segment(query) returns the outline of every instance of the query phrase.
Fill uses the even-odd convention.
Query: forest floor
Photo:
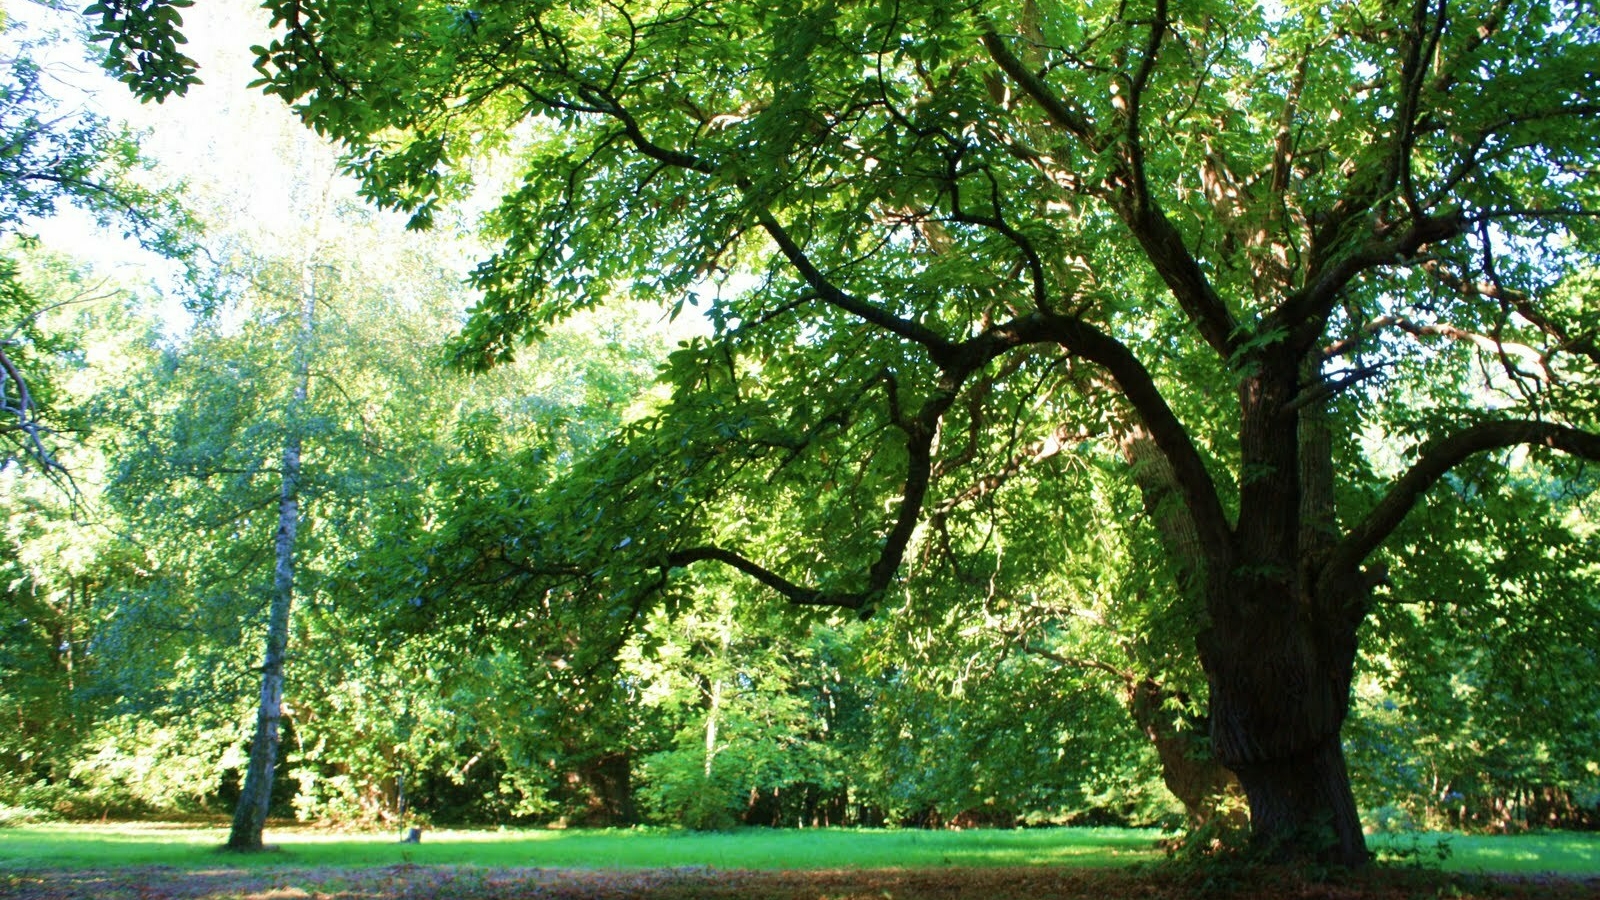
[[[1255,869],[1240,871],[1171,866],[1100,869],[1033,867],[779,871],[717,870],[702,867],[618,870],[403,865],[382,868],[186,869],[158,866],[95,870],[0,870],[0,900],[389,900],[783,900],[1047,900],[1159,900],[1277,898],[1288,900],[1397,900],[1413,898],[1595,900],[1600,897],[1600,878],[1578,879],[1454,875],[1431,870],[1382,868],[1320,880],[1292,870]]]

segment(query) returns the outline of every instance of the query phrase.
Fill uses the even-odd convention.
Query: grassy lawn
[[[1526,875],[1551,874],[1588,878],[1600,876],[1600,833],[1557,832],[1519,835],[1468,835],[1425,833],[1414,835],[1376,836],[1369,839],[1369,846],[1380,854],[1397,849],[1406,854],[1414,852],[1424,865],[1437,864],[1446,871]],[[1447,853],[1441,861],[1437,850],[1442,844]]]
[[[1290,867],[1210,870],[1189,866],[1139,865],[1163,860],[1154,831],[1126,829],[1046,829],[1019,831],[804,830],[698,834],[646,829],[618,831],[430,831],[420,845],[400,845],[393,834],[355,835],[296,828],[268,830],[276,852],[241,856],[220,851],[225,829],[156,824],[22,826],[0,829],[0,900],[379,900],[840,900],[1113,900],[1117,898],[1243,900],[1404,900],[1445,896],[1466,900],[1591,900],[1600,895],[1600,835],[1558,834],[1497,838],[1445,837],[1450,852],[1439,871],[1438,835],[1373,838],[1373,848],[1397,850],[1429,868],[1381,867],[1367,872],[1320,875]]]
[[[267,838],[277,851],[260,855],[221,854],[224,829],[154,824],[57,824],[0,828],[0,869],[167,867],[190,870],[227,867],[375,867],[400,865],[608,869],[683,868],[786,870],[1029,866],[1116,867],[1161,860],[1156,831],[1110,828],[950,831],[809,829],[782,831],[753,828],[730,833],[692,833],[652,829],[587,831],[569,830],[429,831],[418,845],[399,845],[394,834],[356,835],[301,828],[269,829]],[[1600,834],[1556,833],[1499,837],[1426,834],[1372,837],[1372,848],[1450,871],[1521,874],[1546,873],[1589,878],[1600,876]],[[1441,862],[1437,851],[1442,840],[1449,853]]]
[[[1107,867],[1163,858],[1155,847],[1158,831],[1110,828],[956,831],[812,829],[802,830],[747,829],[729,833],[694,833],[652,829],[585,831],[574,830],[428,831],[419,845],[401,845],[394,834],[356,835],[299,828],[269,829],[266,838],[278,850],[262,855],[221,854],[226,830],[149,824],[23,826],[0,829],[0,868],[114,868],[155,865],[197,870],[219,865],[258,867],[355,867],[399,865],[469,865],[487,867],[612,868],[708,867],[714,869],[920,868],[948,866],[1009,866],[1032,865]]]

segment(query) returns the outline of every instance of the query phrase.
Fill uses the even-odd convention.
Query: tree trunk
[[[1294,757],[1240,766],[1237,773],[1248,798],[1251,814],[1253,841],[1271,856],[1295,856],[1311,849],[1319,859],[1351,867],[1365,866],[1369,859],[1338,735],[1332,735],[1314,747]]]
[[[1359,868],[1369,860],[1338,735],[1348,711],[1350,681],[1355,651],[1354,628],[1323,623],[1321,628],[1307,624],[1297,608],[1264,610],[1255,604],[1241,604],[1255,620],[1224,623],[1204,636],[1202,655],[1209,679],[1212,747],[1219,761],[1239,777],[1250,807],[1253,847],[1272,858],[1308,857]]]
[[[709,784],[714,772],[714,761],[718,751],[717,746],[719,719],[723,688],[721,679],[713,678],[710,687],[706,719],[704,727],[704,777]]]
[[[1241,447],[1240,510],[1231,561],[1208,560],[1204,584],[1210,622],[1197,641],[1202,664],[1209,680],[1212,748],[1219,761],[1238,776],[1250,804],[1253,848],[1272,858],[1313,858],[1354,868],[1367,864],[1368,857],[1340,743],[1340,732],[1348,712],[1359,626],[1365,614],[1370,586],[1358,570],[1334,575],[1322,570],[1333,527],[1331,452],[1321,409],[1295,406],[1303,384],[1317,384],[1317,363],[1306,364],[1281,349],[1269,349],[1253,364],[1254,374],[1240,381]]]
[[[1130,715],[1156,748],[1162,767],[1163,782],[1184,806],[1191,830],[1212,824],[1230,796],[1236,797],[1240,787],[1233,774],[1217,760],[1211,749],[1193,738],[1193,732],[1184,730],[1163,707],[1167,689],[1149,677],[1137,681],[1130,677],[1126,687]],[[1124,457],[1130,465],[1144,505],[1172,561],[1180,590],[1194,589],[1202,580],[1206,569],[1198,531],[1178,495],[1176,474],[1142,425],[1121,422],[1119,441]],[[1244,827],[1241,814],[1227,812],[1223,825]]]
[[[275,565],[272,597],[264,655],[256,726],[245,776],[226,847],[241,851],[263,850],[263,831],[270,803],[279,746],[284,676],[284,667],[294,589],[294,549],[299,517],[299,490],[302,444],[300,424],[309,389],[309,362],[315,307],[311,265],[308,261],[302,276],[303,291],[300,324],[294,355],[294,387],[286,417],[287,433],[282,458],[278,526],[275,539]]]
[[[585,807],[575,822],[585,827],[616,827],[636,824],[638,819],[633,793],[631,775],[632,761],[626,752],[616,752],[585,760],[576,768],[577,784],[588,793],[583,803]]]

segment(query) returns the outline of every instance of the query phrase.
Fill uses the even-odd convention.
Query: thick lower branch
[[[1319,576],[1319,592],[1339,579],[1349,577],[1361,564],[1400,524],[1425,492],[1456,465],[1481,452],[1521,445],[1547,447],[1587,459],[1600,461],[1600,435],[1568,426],[1531,420],[1501,420],[1471,425],[1431,444],[1424,449],[1416,463],[1396,481],[1378,504],[1338,543]]]
[[[828,606],[860,610],[866,603],[869,595],[865,592],[842,594],[826,594],[814,588],[798,584],[733,551],[713,546],[679,549],[669,554],[666,561],[667,567],[680,568],[708,561],[721,563],[737,570],[776,592],[792,603],[805,606]]]

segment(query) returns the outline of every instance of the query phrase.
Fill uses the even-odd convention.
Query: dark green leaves
[[[194,0],[100,0],[85,8],[84,15],[98,21],[95,26],[96,39],[105,43],[105,66],[143,100],[160,102],[174,95],[183,96],[191,85],[200,83],[197,63],[181,52],[180,47],[188,41],[181,32],[183,21],[180,11],[193,5]]]

